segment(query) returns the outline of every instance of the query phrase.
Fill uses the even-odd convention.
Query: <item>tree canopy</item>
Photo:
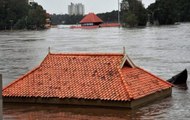
[[[42,6],[41,6],[36,3],[32,4],[33,5],[28,5],[28,4],[27,0],[0,0],[0,30],[11,29],[40,29],[44,28],[46,16],[46,12],[47,11],[43,10]]]
[[[70,15],[66,14],[62,15],[58,14],[60,15],[53,14],[52,16],[51,14],[51,20],[52,24],[56,25],[61,24],[77,24],[82,20],[84,16],[82,15]],[[117,22],[118,18],[118,11],[113,11],[111,12],[101,13],[97,14],[98,18],[99,16],[103,21],[107,23],[112,22]]]
[[[58,15],[55,14],[51,15],[51,21],[53,25],[66,24],[78,24],[80,21],[84,16],[82,15],[70,15],[66,14],[62,15],[60,14]]]
[[[190,21],[190,1],[188,0],[157,0],[156,2],[150,5],[147,9],[150,16],[151,23],[153,23],[157,20],[160,25],[173,24],[176,22],[185,22]]]
[[[129,4],[128,5],[128,7],[127,8],[123,10],[122,8],[121,12],[122,18],[122,23],[123,21],[124,25],[132,27],[137,26],[146,26],[147,20],[147,12],[142,3],[142,2],[135,0],[123,0],[122,4],[123,3]]]
[[[97,16],[101,18],[104,22],[109,23],[119,22],[118,21],[118,11],[115,11],[115,10],[111,12],[101,13],[97,14]]]

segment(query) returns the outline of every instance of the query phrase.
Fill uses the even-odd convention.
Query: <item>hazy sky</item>
[[[34,0],[34,1],[43,6],[44,9],[49,13],[63,14],[68,13],[68,6],[71,2],[76,3],[81,3],[85,5],[85,13],[94,12],[94,13],[111,12],[113,10],[117,10],[118,8],[118,0]],[[142,1],[146,8],[150,3],[156,2],[155,1],[155,0],[142,0]],[[121,1],[123,0],[119,0]]]

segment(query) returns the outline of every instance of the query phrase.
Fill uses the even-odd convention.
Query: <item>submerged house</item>
[[[103,27],[119,27],[122,25],[118,23],[104,23],[102,19],[97,16],[97,15],[93,13],[90,13],[84,17],[80,22],[81,26],[72,26],[69,28],[75,29],[75,28],[90,29],[98,28]]]
[[[67,53],[59,54],[49,53],[38,67],[27,73],[10,84],[3,89],[3,98],[4,102],[32,103],[64,104],[75,105],[105,106],[118,107],[135,108],[159,99],[171,96],[172,88],[172,84],[169,83],[142,69],[136,66],[126,54],[106,53],[71,53],[73,54]]]
[[[90,13],[84,17],[80,22],[81,26],[97,26],[103,23],[103,22],[98,16],[93,13]]]

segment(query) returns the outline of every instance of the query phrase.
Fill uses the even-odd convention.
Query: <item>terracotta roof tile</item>
[[[131,94],[133,99],[137,99],[145,96],[156,92],[159,91],[166,89],[172,86],[170,83],[165,82],[162,80],[147,72],[142,69],[137,67],[138,68],[129,68],[126,67],[122,68],[122,73],[124,76],[124,83],[127,87]]]
[[[3,89],[3,96],[18,97],[41,97],[50,98],[54,97],[61,98],[71,98],[94,99],[106,100],[123,101],[129,101],[132,99],[137,99],[155,92],[163,90],[172,86],[170,84],[147,72],[140,68],[131,68],[124,65],[122,69],[120,66],[122,62],[123,54],[48,54],[45,58],[43,62],[38,67],[33,70],[12,83]]]
[[[97,16],[93,13],[90,13],[84,17],[80,22],[81,24],[84,23],[103,23],[103,21]]]

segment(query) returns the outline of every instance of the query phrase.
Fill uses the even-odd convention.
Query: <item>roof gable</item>
[[[134,63],[132,61],[128,56],[126,53],[123,57],[122,62],[120,67],[123,68],[125,66],[126,67],[135,68],[136,67]]]
[[[103,22],[98,16],[93,13],[90,13],[84,17],[80,22],[81,24],[84,23],[103,23]]]

